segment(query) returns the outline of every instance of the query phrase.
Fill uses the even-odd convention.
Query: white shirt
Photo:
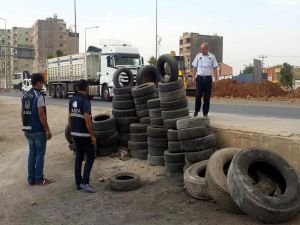
[[[197,75],[200,76],[211,76],[213,68],[219,67],[217,61],[215,57],[212,53],[208,53],[208,55],[203,55],[202,53],[198,53],[195,58],[192,64],[196,69],[197,67]]]

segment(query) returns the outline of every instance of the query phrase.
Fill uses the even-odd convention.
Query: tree
[[[286,86],[288,90],[293,90],[293,82],[294,78],[292,70],[293,70],[293,67],[287,63],[284,63],[281,68],[280,73],[279,81],[280,81],[282,85]]]
[[[47,57],[47,59],[54,58],[53,54],[49,54]]]
[[[253,73],[254,71],[254,66],[251,64],[250,64],[246,66],[243,71],[243,74],[248,73]]]
[[[59,48],[56,52],[56,56],[59,57],[64,56],[64,54]]]
[[[155,65],[157,61],[155,57],[153,56],[152,55],[148,61],[149,64],[154,66]]]

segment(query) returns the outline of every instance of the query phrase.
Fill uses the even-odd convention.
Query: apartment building
[[[32,39],[35,52],[35,56],[33,64],[33,72],[44,72],[46,69],[46,63],[47,57],[51,56],[55,56],[58,50],[62,51],[64,55],[74,54],[79,52],[79,34],[73,32],[69,29],[67,29],[66,24],[63,19],[59,19],[56,15],[53,18],[51,17],[44,20],[38,20],[33,24],[32,29]]]
[[[184,56],[185,58],[185,64],[187,68],[187,72],[189,75],[190,71],[190,66],[192,62],[195,57],[200,51],[200,47],[201,43],[206,42],[209,44],[209,51],[215,55],[218,62],[218,63],[222,63],[223,61],[223,38],[222,36],[212,35],[202,35],[198,33],[193,33],[185,32],[179,39],[179,52],[180,56]]]

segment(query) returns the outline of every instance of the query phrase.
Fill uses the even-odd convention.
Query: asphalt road
[[[248,104],[240,103],[231,103],[227,102],[221,103],[219,102],[217,103],[213,101],[210,108],[210,112],[230,114],[236,114],[241,115],[254,116],[271,117],[285,119],[283,118],[292,119],[300,119],[300,105],[291,105],[288,103],[281,103],[270,105],[266,103],[265,105],[262,103],[258,104],[254,103],[246,103]],[[46,103],[53,105],[63,105],[67,107],[68,103],[68,99],[54,99],[46,95]],[[93,99],[92,102],[92,107],[110,107],[112,106],[111,102],[106,102],[99,99]],[[19,98],[23,95],[19,92],[0,92],[0,96],[9,96]],[[194,110],[194,99],[189,97],[189,108],[192,113]]]

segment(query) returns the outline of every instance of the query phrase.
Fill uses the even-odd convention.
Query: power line
[[[262,63],[261,67],[263,68],[264,63],[264,59],[268,57],[265,55],[259,55],[259,58],[263,59],[260,61],[262,62],[261,65]]]

